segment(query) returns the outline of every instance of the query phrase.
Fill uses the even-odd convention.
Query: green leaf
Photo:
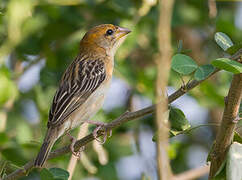
[[[44,168],[44,169],[41,170],[40,173],[41,180],[54,180],[54,177],[50,171]]]
[[[236,179],[241,180],[242,178],[241,166],[242,164],[242,144],[235,142],[230,146],[227,158],[226,171],[226,175],[227,179],[231,180],[235,180]]]
[[[190,126],[190,125],[183,112],[179,109],[171,106],[170,109],[169,116],[169,120],[171,124],[171,129],[174,130],[179,131],[183,131],[189,128]]]
[[[212,61],[212,65],[213,65],[218,68],[221,69],[223,69],[227,71],[231,72],[235,74],[242,73],[242,64],[238,62],[231,60],[227,58],[219,58],[217,59]]]
[[[59,168],[50,168],[49,170],[52,175],[53,175],[54,179],[68,180],[69,176],[69,172],[63,169]]]
[[[209,75],[213,73],[215,69],[214,66],[213,66],[209,64],[207,65],[200,66],[195,72],[194,77],[194,78],[199,81],[202,80],[206,79]]]
[[[238,142],[242,144],[242,138],[238,132],[237,134],[236,130],[234,133],[233,142]]]
[[[226,172],[225,163],[223,163],[220,168],[216,174],[214,178],[211,179],[213,180],[226,180]]]
[[[176,54],[176,55],[172,57],[172,62],[171,66],[173,70],[183,75],[188,75],[195,71],[197,68],[198,67],[195,61],[191,58],[190,57],[183,54]]]
[[[233,42],[231,40],[226,34],[221,32],[217,32],[217,34],[216,32],[214,38],[217,44],[225,51],[232,46],[233,46]]]
[[[171,129],[169,130],[170,134],[170,138],[180,134],[185,133],[188,131],[191,126],[186,118],[184,114],[180,109],[170,106],[169,109],[169,121],[171,125]],[[156,134],[152,137],[152,141],[156,142],[157,140],[157,133],[154,133]]]
[[[234,45],[228,48],[228,49],[225,51],[231,55],[235,54],[238,50],[242,48],[242,42],[239,43]]]

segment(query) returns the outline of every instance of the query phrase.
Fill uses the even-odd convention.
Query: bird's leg
[[[86,120],[85,122],[91,124],[96,125],[96,127],[93,132],[93,135],[96,141],[97,140],[100,144],[104,144],[106,142],[107,138],[107,137],[111,137],[112,133],[112,132],[111,128],[110,130],[107,130],[105,127],[107,124],[103,122],[90,120]],[[102,141],[97,138],[98,136],[98,132],[99,130],[103,130],[103,141]]]
[[[77,141],[76,138],[72,136],[68,131],[67,134],[69,137],[71,141],[70,148],[71,151],[73,155],[79,158],[80,158],[81,152],[84,151],[85,147],[85,146],[80,147],[80,149],[76,152],[75,153],[74,146]]]

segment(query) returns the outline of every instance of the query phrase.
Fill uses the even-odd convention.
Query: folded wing
[[[85,60],[76,59],[68,68],[64,74],[61,81],[60,85],[54,97],[51,109],[49,113],[48,127],[54,127],[59,125],[63,123],[73,112],[85,102],[88,98],[100,85],[105,79],[106,75],[105,67],[103,61],[98,59],[96,60]]]

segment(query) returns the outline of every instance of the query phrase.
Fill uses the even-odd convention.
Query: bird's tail
[[[48,129],[48,130],[45,137],[44,141],[36,158],[34,163],[34,167],[38,167],[41,168],[44,164],[46,160],[47,159],[50,152],[56,140],[56,138],[52,135],[53,133],[54,132],[50,129]]]

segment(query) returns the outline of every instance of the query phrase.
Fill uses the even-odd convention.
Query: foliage
[[[172,130],[183,131],[190,127],[190,125],[184,114],[180,109],[176,108],[175,108],[171,106],[170,108],[170,112],[169,119],[171,124],[171,128]]]
[[[225,58],[220,58],[218,59],[217,59],[213,61],[212,60],[212,64],[216,67],[220,69],[223,69],[227,71],[231,72],[235,74],[242,73],[242,67],[241,63],[236,62],[232,60]]]
[[[58,168],[52,168],[48,169],[48,170],[44,168],[44,169],[41,170],[40,175],[41,179],[44,180],[68,180],[69,174],[68,172],[62,169]]]
[[[157,26],[159,11],[156,1],[120,0],[94,0],[90,1],[68,0],[35,0],[2,0],[0,4],[0,120],[0,176],[3,177],[17,169],[36,156],[45,133],[49,109],[61,75],[78,53],[80,39],[89,28],[98,24],[111,23],[129,28],[133,31],[118,51],[115,58],[115,78],[123,87],[114,89],[110,94],[121,90],[121,94],[112,96],[110,101],[118,104],[100,111],[94,119],[107,122],[117,117],[127,109],[138,109],[154,102],[154,89],[156,77],[156,60],[159,47],[157,45]],[[197,88],[188,93],[188,97],[206,112],[201,123],[197,114],[191,115],[195,108],[186,100],[182,100],[182,105],[175,104],[170,107],[171,137],[172,144],[169,153],[172,158],[172,168],[174,173],[180,173],[191,168],[190,155],[196,145],[208,152],[214,138],[215,126],[205,126],[210,122],[217,123],[216,117],[220,117],[220,113],[223,108],[223,97],[226,96],[231,79],[232,73],[241,73],[241,64],[222,57],[224,53],[233,54],[241,48],[241,38],[242,30],[235,26],[234,22],[236,6],[232,3],[217,2],[218,14],[215,21],[209,18],[208,12],[207,1],[201,0],[175,1],[172,23],[172,45],[175,53],[172,60],[169,85],[175,89],[179,88],[192,79],[199,80],[204,80],[217,68],[225,70],[220,72],[214,77],[207,80]],[[72,179],[81,179],[94,177],[107,180],[123,179],[125,168],[118,165],[130,157],[139,157],[144,161],[140,168],[142,172],[132,179],[140,179],[142,173],[146,177],[153,177],[145,165],[150,164],[155,165],[154,156],[147,158],[146,150],[143,146],[143,133],[155,135],[155,125],[153,116],[148,116],[139,121],[130,122],[115,130],[112,136],[103,147],[107,160],[106,164],[100,160],[100,154],[93,144],[88,145],[85,152],[88,159],[97,170],[95,173],[82,162],[78,162]],[[48,161],[47,168],[40,171],[34,170],[21,179],[67,179],[69,175],[66,171],[70,158],[70,154]],[[63,137],[55,143],[54,149],[61,147],[69,143],[69,138]],[[235,136],[234,141],[240,142],[241,133],[239,130]],[[77,137],[78,128],[71,133]],[[148,135],[150,144],[145,146],[151,148],[151,139]],[[179,139],[174,136],[183,136]],[[194,158],[193,163],[198,160]],[[189,110],[185,110],[188,105]]]
[[[181,54],[175,54],[177,55],[173,56],[172,60],[172,64],[171,65],[173,70],[183,75],[188,75],[195,71],[197,68],[198,67],[194,60],[188,56]]]
[[[198,68],[195,72],[194,77],[194,79],[199,81],[202,80],[206,79],[210,75],[214,72],[215,69],[212,65],[208,64],[207,65],[203,65],[199,67]]]
[[[214,38],[217,44],[225,51],[229,48],[233,46],[233,42],[232,41],[225,33],[221,32],[217,32],[217,34],[216,32]]]

